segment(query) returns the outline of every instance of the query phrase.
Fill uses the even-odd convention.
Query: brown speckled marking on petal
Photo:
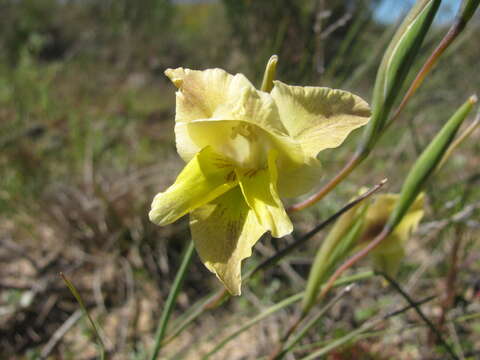
[[[359,244],[367,243],[371,241],[381,232],[384,227],[386,223],[387,219],[383,219],[385,220],[378,221],[372,224],[368,225],[364,232],[359,240]]]
[[[260,170],[256,169],[253,169],[248,171],[244,174],[247,176],[251,178],[255,176]]]
[[[237,220],[230,220],[227,225],[227,239],[237,239],[239,235],[240,225],[241,225],[239,221]]]
[[[227,182],[232,182],[236,180],[236,174],[234,170],[233,170],[227,174],[225,179],[226,179]]]
[[[225,215],[228,209],[224,206],[218,205],[216,210],[217,214],[218,217],[221,218]]]
[[[184,96],[184,104],[185,108],[190,109],[200,109],[203,114],[205,118],[209,118],[213,115],[212,111],[203,100],[201,94],[206,93],[208,89],[206,89],[204,85],[193,76],[188,78],[189,86],[184,88],[185,78],[180,89],[181,92]]]
[[[224,158],[220,157],[215,157],[217,158],[212,159],[214,163],[214,165],[218,167],[219,168],[224,168],[231,167],[232,165],[232,163],[228,160]]]

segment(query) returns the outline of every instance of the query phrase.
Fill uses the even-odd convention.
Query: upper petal
[[[268,168],[258,170],[242,171],[236,170],[240,185],[245,199],[248,205],[254,211],[258,223],[266,230],[270,231],[273,237],[282,237],[292,232],[293,226],[288,216],[278,195],[277,188],[277,170],[275,162],[277,157],[275,152],[271,150],[268,160]]]
[[[254,123],[270,131],[286,132],[279,118],[275,103],[269,94],[257,90],[243,74],[232,75],[221,69],[209,69],[202,71],[180,68],[175,69],[167,69],[165,73],[179,89],[176,95],[176,122],[186,122],[206,120],[240,120]]]
[[[212,146],[223,155],[233,157],[228,153],[223,153],[218,145],[229,150],[233,149],[239,144],[234,144],[239,139],[237,129],[239,122],[249,124],[275,136],[286,137],[287,131],[281,122],[276,105],[269,94],[257,90],[242,74],[232,75],[220,69],[210,69],[201,71],[179,68],[177,69],[168,69],[165,73],[179,89],[176,95],[176,124],[175,128],[177,149],[180,155],[185,161],[189,161],[198,150],[208,145]],[[237,153],[245,153],[244,149],[240,149]]]
[[[218,197],[238,184],[234,170],[230,161],[214,152],[210,147],[206,147],[195,156],[185,167],[176,179],[175,183],[168,188],[165,192],[157,194],[154,198],[149,216],[150,220],[159,225],[165,225],[174,221],[198,207],[203,205]]]
[[[282,123],[293,138],[300,142],[305,152],[310,156],[315,157],[322,149],[338,147],[351,131],[367,123],[370,115],[368,104],[358,96],[345,91],[321,87],[310,87],[290,86],[276,80],[271,94],[277,105]]]
[[[209,270],[215,273],[232,295],[241,295],[241,266],[242,260],[251,256],[252,248],[265,231],[263,227],[259,225],[253,212],[246,204],[240,189],[236,187],[210,203],[198,208],[191,213],[191,220],[190,224],[193,241],[201,259]]]
[[[176,94],[176,121],[187,122],[198,119],[212,118],[219,106],[226,103],[233,96],[239,97],[245,89],[254,86],[242,75],[233,76],[220,69],[210,69],[203,71],[199,71],[181,68],[175,69],[167,69],[165,73],[179,90]]]

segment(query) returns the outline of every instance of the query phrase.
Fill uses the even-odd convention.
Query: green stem
[[[104,344],[100,335],[96,324],[90,315],[84,302],[80,294],[76,288],[70,280],[62,273],[59,274],[72,294],[75,298],[79,305],[83,313],[87,318],[94,332],[97,342],[99,348],[100,356],[99,355],[100,360],[104,360],[106,355],[105,348]]]
[[[158,356],[160,350],[162,346],[162,341],[165,335],[166,329],[177,297],[181,288],[189,265],[193,256],[194,250],[194,244],[191,239],[183,256],[181,264],[179,270],[178,270],[167,299],[156,331],[154,347],[150,360],[156,360]]]

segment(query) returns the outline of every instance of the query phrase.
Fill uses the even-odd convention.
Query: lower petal
[[[212,151],[210,147],[206,147],[198,153],[185,167],[177,178],[174,184],[168,188],[165,192],[157,194],[154,198],[149,216],[150,220],[158,225],[166,225],[173,222],[184,215],[201,206],[213,200],[226,192],[238,184],[234,170],[228,159],[221,156]]]
[[[405,250],[402,243],[402,239],[394,234],[386,238],[377,248],[372,251],[370,255],[373,261],[374,265],[376,269],[381,271],[392,277],[396,276],[400,267],[400,265],[405,255]]]
[[[282,237],[292,232],[293,226],[278,195],[277,188],[277,181],[276,154],[272,151],[269,156],[267,169],[237,172],[237,176],[244,196],[248,206],[252,209],[256,216],[258,222],[266,230],[270,231],[273,237]]]
[[[191,213],[191,220],[190,224],[193,241],[202,261],[210,271],[216,274],[221,281],[232,295],[241,295],[241,266],[242,260],[251,256],[252,248],[265,231],[258,223],[254,214],[245,203],[240,189],[238,187],[229,191],[212,202],[197,209]]]

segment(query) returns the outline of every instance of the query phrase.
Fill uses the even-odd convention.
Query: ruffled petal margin
[[[241,261],[251,256],[252,248],[266,230],[258,223],[254,213],[248,206],[239,187],[236,187],[208,204],[194,210],[191,214],[190,227],[193,241],[201,259],[205,266],[216,275],[232,295],[241,295]]]

